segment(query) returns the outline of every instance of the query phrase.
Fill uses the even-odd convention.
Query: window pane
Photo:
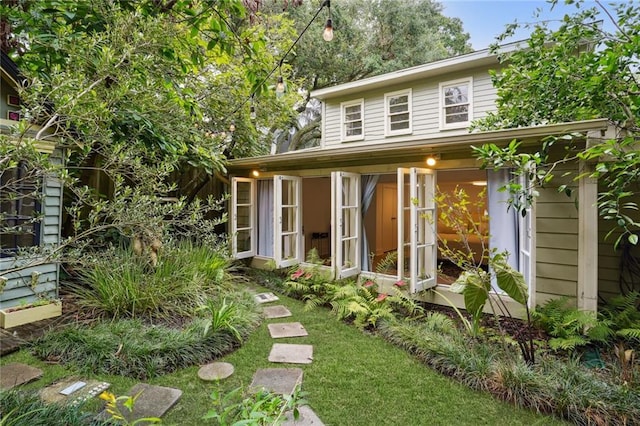
[[[405,105],[401,105],[391,106],[390,109],[390,114],[402,113],[408,111],[408,106],[406,103]]]
[[[251,197],[251,186],[250,182],[237,182],[237,204],[250,204],[251,200],[250,195]]]
[[[362,134],[362,127],[361,122],[356,122],[352,123],[347,123],[346,126],[346,136],[357,136]]]
[[[237,209],[237,226],[239,229],[244,228],[249,228],[250,226],[250,215],[251,207],[249,206],[239,206]]]
[[[408,95],[404,95],[400,96],[394,97],[389,98],[389,105],[392,106],[402,104],[408,104]]]
[[[461,105],[457,106],[449,107],[445,108],[445,123],[452,123],[465,122],[469,120],[468,109],[468,105]]]
[[[361,110],[361,106],[359,105],[353,105],[355,106],[350,106],[345,108],[345,116],[348,117],[352,117],[352,119],[358,119],[360,118]]]
[[[468,102],[468,85],[464,85],[449,87],[445,88],[445,105],[454,105]]]
[[[242,252],[251,250],[251,231],[249,230],[237,231],[237,251]]]

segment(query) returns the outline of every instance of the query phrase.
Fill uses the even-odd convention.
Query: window
[[[17,168],[0,170],[0,256],[12,255],[17,249],[39,245],[40,237],[40,214],[41,206],[39,201],[40,195],[39,186],[35,177],[35,173],[30,173],[24,164],[20,164]]]
[[[363,99],[352,101],[341,103],[342,117],[342,134],[341,136],[343,141],[360,140],[364,138],[364,118],[363,120],[364,103]]]
[[[463,79],[440,84],[440,129],[462,128],[468,126],[472,117],[472,78]]]
[[[411,89],[402,91],[385,94],[385,134],[388,136],[393,135],[408,134],[412,132],[411,123]]]

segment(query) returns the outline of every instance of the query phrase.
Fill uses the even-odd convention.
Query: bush
[[[193,246],[187,243],[182,243],[176,246],[164,248],[161,252],[156,266],[151,266],[147,259],[136,255],[130,249],[113,249],[102,252],[91,265],[82,271],[80,275],[83,285],[72,285],[71,290],[77,297],[77,302],[81,308],[92,311],[95,315],[114,318],[123,317],[165,318],[193,316],[197,308],[205,303],[207,299],[214,296],[229,286],[232,277],[229,272],[231,266],[230,262],[224,255],[201,246]]]

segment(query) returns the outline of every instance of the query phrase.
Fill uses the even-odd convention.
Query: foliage
[[[232,278],[229,272],[231,265],[224,252],[216,251],[203,246],[194,246],[188,243],[178,243],[165,246],[160,253],[157,265],[153,267],[146,258],[136,255],[132,249],[108,249],[95,254],[90,262],[85,260],[86,264],[80,273],[82,284],[70,285],[71,291],[75,294],[78,305],[85,309],[91,310],[98,316],[123,317],[170,318],[174,316],[189,317],[210,297],[215,296],[228,287]]]
[[[215,227],[227,219],[220,211],[221,199],[198,200],[196,194],[213,175],[223,173],[228,156],[264,153],[266,148],[249,116],[249,93],[264,111],[258,116],[257,128],[288,120],[292,105],[298,98],[295,91],[278,101],[268,88],[267,74],[277,60],[274,56],[296,36],[289,21],[276,17],[263,24],[249,24],[241,0],[231,0],[213,3],[201,1],[121,1],[45,0],[36,2],[4,2],[0,7],[0,19],[11,27],[15,50],[10,53],[27,79],[19,91],[25,119],[0,138],[0,172],[20,161],[33,168],[36,179],[46,174],[64,181],[66,207],[62,243],[40,250],[37,260],[12,268],[12,272],[44,262],[81,262],[86,252],[113,240],[141,239],[151,241],[168,236],[182,237],[185,231],[215,234]],[[38,153],[34,146],[40,141],[50,141],[67,150],[62,164]],[[175,183],[186,171],[194,171],[194,177],[179,190]]]
[[[296,105],[297,112],[301,113],[298,117],[292,118],[285,131],[275,126],[271,127],[277,145],[280,152],[306,148],[316,145],[320,139],[320,103],[309,99],[309,94],[312,90],[353,81],[426,63],[471,51],[468,34],[463,32],[462,23],[459,19],[445,16],[441,2],[426,0],[387,0],[380,2],[365,0],[342,0],[331,4],[331,16],[336,35],[331,42],[325,42],[321,36],[322,26],[326,19],[325,10],[321,12],[295,47],[293,54],[284,59],[285,69],[290,66],[292,77],[301,81],[307,100]],[[284,14],[294,22],[299,33],[303,30],[317,11],[320,2],[284,2],[298,7],[288,7]],[[283,9],[280,2],[257,2],[264,13],[260,17],[270,16],[281,13]]]
[[[283,284],[285,288],[289,290],[292,295],[299,297],[306,301],[306,309],[312,309],[321,306],[330,306],[334,314],[341,320],[353,321],[358,328],[375,328],[380,320],[393,318],[395,314],[402,314],[415,317],[422,315],[422,308],[400,289],[406,285],[401,281],[394,285],[392,294],[378,292],[376,283],[371,280],[367,280],[360,284],[353,280],[346,280],[332,281],[317,265],[309,268],[297,266],[292,268],[288,279]]]
[[[631,293],[626,296],[617,296],[607,303],[599,313],[583,311],[569,305],[567,297],[548,301],[542,306],[536,308],[532,315],[535,322],[553,337],[549,342],[550,349],[571,351],[590,344],[609,345],[616,343],[616,340],[623,345],[637,346],[640,329],[640,314],[636,306],[639,298],[638,293]]]
[[[117,397],[112,393],[104,390],[99,396],[102,399],[106,401],[106,412],[111,416],[111,420],[117,421],[118,424],[134,426],[138,424],[145,424],[160,423],[162,419],[155,417],[149,417],[136,419],[131,422],[128,418],[129,416],[120,408],[123,407],[127,409],[130,414],[132,412],[137,398],[142,394],[140,393],[134,396],[127,396],[125,395]]]
[[[486,341],[475,339],[467,339],[460,333],[443,333],[418,322],[386,322],[379,329],[381,336],[392,343],[407,350],[429,366],[478,390],[488,391],[499,398],[522,407],[528,407],[538,412],[553,413],[576,424],[636,424],[640,414],[640,389],[629,382],[620,382],[607,371],[601,373],[583,366],[577,360],[543,357],[535,366],[513,358],[506,349]]]
[[[631,292],[626,295],[622,295],[616,296],[607,301],[607,302],[599,312],[602,319],[610,322],[612,328],[617,338],[630,345],[640,349],[640,292]]]
[[[290,411],[296,421],[299,417],[298,406],[306,404],[303,395],[298,386],[291,395],[280,395],[261,389],[254,393],[246,394],[240,386],[225,394],[219,389],[215,390],[210,394],[213,406],[202,419],[209,420],[216,420],[216,424],[222,426],[259,425],[279,425],[287,420],[286,415]]]
[[[222,301],[217,301],[209,298],[204,305],[199,308],[199,310],[206,310],[212,318],[205,328],[204,333],[206,335],[222,331],[228,331],[240,342],[242,342],[242,335],[235,323],[241,322],[242,317],[238,306],[231,302],[227,302],[227,298],[223,298]]]
[[[91,417],[89,414],[83,412],[80,406],[69,405],[49,404],[43,402],[37,394],[22,391],[12,390],[2,390],[0,393],[0,405],[1,409],[0,426],[41,425],[62,424],[70,426],[78,426],[87,425]]]
[[[547,140],[539,150],[527,151],[514,142],[509,147],[503,148],[490,144],[474,148],[475,154],[488,167],[498,167],[504,163],[516,169],[515,175],[529,176],[533,184],[545,184],[554,179],[554,169],[560,164],[580,159],[596,165],[573,173],[575,179],[585,176],[599,179],[602,184],[598,199],[599,216],[611,221],[613,230],[620,231],[616,244],[624,237],[632,244],[638,243],[637,232],[640,228],[637,215],[638,205],[634,197],[640,176],[640,152],[637,148],[640,112],[639,103],[640,84],[637,73],[638,41],[640,34],[640,7],[632,2],[611,4],[608,8],[596,1],[596,7],[586,8],[581,1],[564,0],[576,6],[576,13],[565,15],[557,29],[550,29],[548,21],[532,25],[532,34],[524,47],[510,53],[501,53],[499,47],[493,47],[505,67],[493,75],[493,82],[498,92],[497,111],[474,123],[476,128],[482,130],[511,128],[583,120],[601,117],[608,118],[613,126],[614,131],[602,136],[589,135],[589,142],[568,150],[559,159],[549,156],[548,147],[558,141],[573,141],[575,134]],[[525,209],[530,203],[525,188],[509,187],[513,199],[526,200]],[[599,9],[603,12],[602,16],[613,24],[614,32],[609,32],[597,22]],[[513,34],[520,25],[514,24],[500,37],[501,41]],[[549,2],[552,8],[560,0],[553,0]],[[562,184],[559,191],[568,190]]]
[[[442,255],[462,269],[462,273],[450,287],[450,292],[463,294],[465,307],[472,317],[472,324],[455,308],[470,334],[476,337],[480,334],[480,324],[486,303],[489,303],[499,328],[501,324],[498,318],[498,314],[511,317],[511,313],[503,299],[501,292],[491,286],[494,282],[502,292],[524,307],[527,315],[526,331],[531,329],[528,304],[528,289],[523,275],[508,264],[508,252],[499,253],[482,245],[480,259],[478,263],[469,243],[471,235],[480,241],[485,241],[482,224],[474,219],[473,210],[484,210],[483,204],[484,191],[479,194],[477,200],[472,200],[463,188],[457,188],[451,193],[438,193],[435,200],[439,211],[439,219],[444,225],[453,229],[462,244],[461,248],[450,248],[448,242],[440,237],[439,243]],[[532,365],[535,361],[535,349],[532,338],[529,333],[517,334],[517,343],[525,360]],[[484,217],[480,213],[474,217]],[[485,261],[488,268],[483,265]]]
[[[38,357],[45,360],[63,362],[74,366],[81,371],[97,374],[112,374],[145,379],[168,373],[180,368],[201,364],[220,357],[233,350],[238,346],[239,339],[227,329],[204,333],[210,326],[210,319],[198,318],[186,324],[182,330],[160,325],[146,325],[138,320],[116,320],[112,322],[99,322],[89,327],[78,324],[48,333],[33,344],[30,350]],[[242,312],[243,320],[233,324],[243,341],[257,325],[259,320],[256,312],[244,308]]]

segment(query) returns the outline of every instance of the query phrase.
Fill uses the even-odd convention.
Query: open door
[[[288,267],[301,262],[303,258],[302,235],[302,217],[301,208],[302,192],[301,177],[277,175],[274,178],[274,229],[275,233],[274,238],[274,260],[278,268]]]
[[[360,240],[361,226],[361,187],[359,174],[343,172],[332,172],[332,198],[333,226],[334,234],[332,240],[334,245],[333,250],[334,255],[335,275],[337,279],[353,276],[359,274],[361,270],[361,244]]]
[[[231,200],[232,208],[230,220],[230,229],[232,257],[239,259],[256,256],[256,183],[254,179],[247,178],[233,177],[232,182]]]
[[[397,172],[398,190],[398,279],[409,283],[410,293],[415,293],[435,286],[437,273],[437,248],[435,196],[435,174],[432,170],[416,168],[399,168]]]

